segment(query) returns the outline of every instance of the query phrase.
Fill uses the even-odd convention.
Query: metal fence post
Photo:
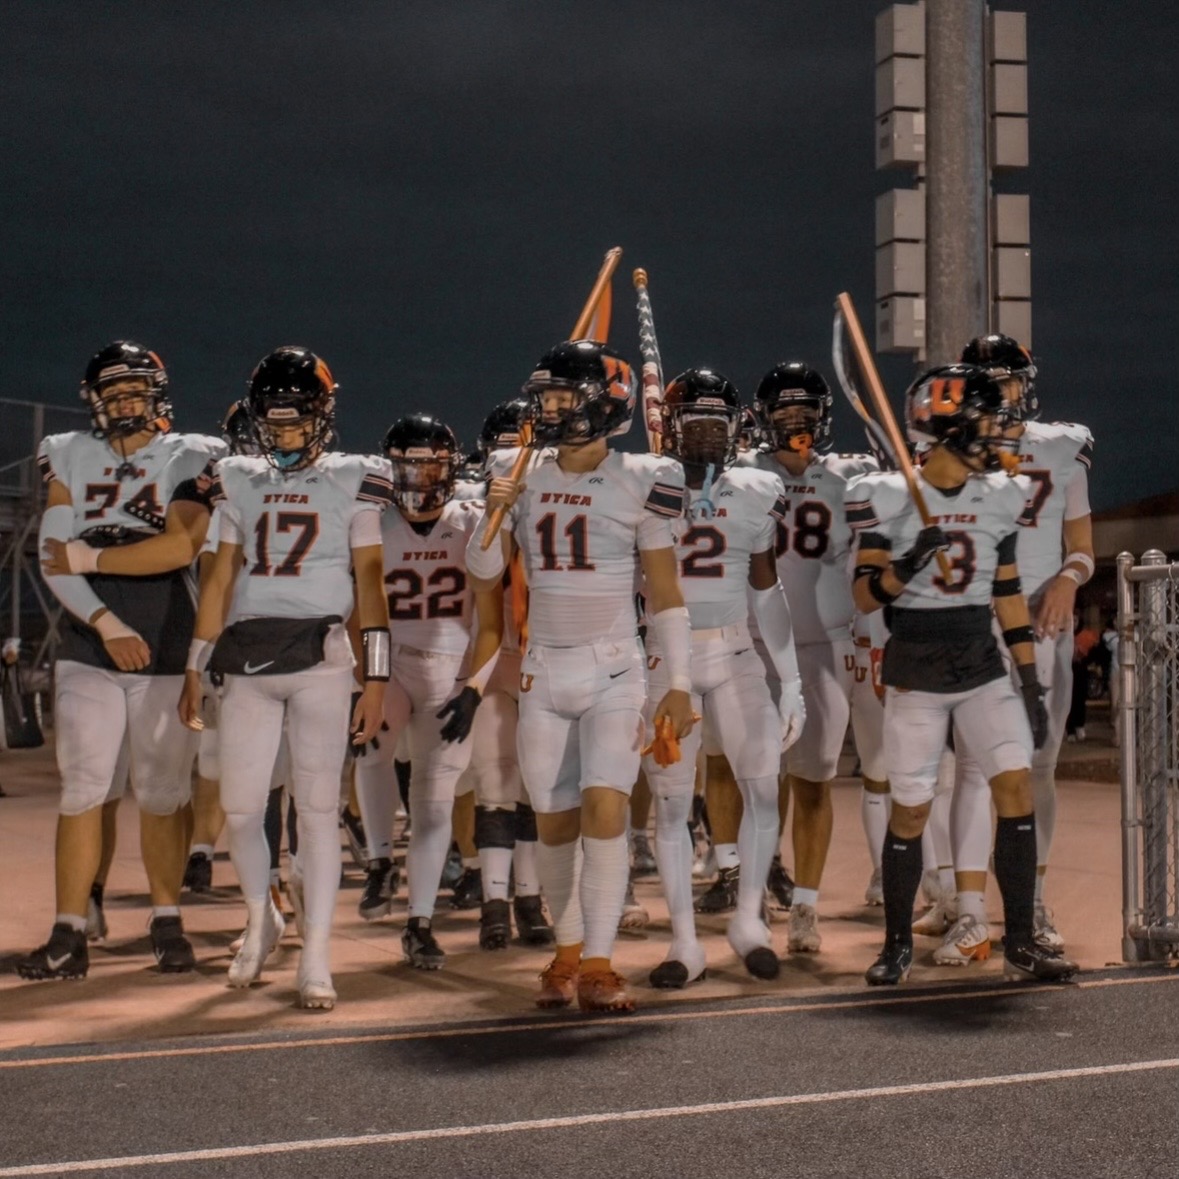
[[[1137,642],[1134,612],[1134,587],[1127,576],[1135,561],[1131,553],[1123,552],[1117,556],[1117,621],[1120,687],[1121,739],[1119,749],[1122,821],[1122,902],[1123,930],[1122,949],[1124,962],[1140,961],[1140,946],[1130,931],[1141,923],[1139,880],[1139,834],[1141,823],[1138,806],[1135,715],[1137,704]]]
[[[1169,888],[1170,801],[1167,787],[1164,748],[1167,724],[1165,668],[1166,642],[1165,623],[1166,587],[1163,581],[1153,578],[1142,581],[1139,589],[1139,698],[1136,712],[1139,777],[1143,827],[1143,866],[1142,871],[1144,923],[1149,927],[1167,924]],[[1168,559],[1160,550],[1149,550],[1142,555],[1141,564],[1144,569],[1165,565]]]

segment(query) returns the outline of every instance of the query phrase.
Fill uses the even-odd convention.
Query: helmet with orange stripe
[[[636,403],[636,380],[631,366],[604,343],[589,340],[563,341],[542,356],[522,390],[531,401],[534,438],[542,445],[578,445],[629,431]]]
[[[105,438],[124,438],[144,431],[165,432],[171,428],[172,408],[167,394],[168,376],[162,361],[155,352],[133,341],[119,340],[107,345],[96,353],[88,363],[81,386],[81,397],[89,406],[94,436]]]
[[[332,444],[335,436],[334,423],[336,385],[325,362],[307,348],[286,345],[270,353],[259,362],[249,381],[246,404],[259,450],[274,467],[286,471],[298,470],[309,465]]]
[[[1031,352],[1011,336],[994,333],[973,338],[963,349],[960,360],[964,363],[977,365],[987,370],[990,376],[1000,382],[1005,394],[1014,407],[1019,422],[1038,418],[1040,407],[1035,391],[1036,368]]]
[[[976,472],[1010,467],[1010,441],[1002,435],[1012,420],[1012,410],[998,382],[983,367],[967,364],[937,366],[920,375],[910,386],[905,395],[905,415],[908,439],[917,446],[943,446]]]

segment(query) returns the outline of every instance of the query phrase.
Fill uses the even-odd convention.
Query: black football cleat
[[[493,899],[482,902],[480,919],[479,940],[480,949],[490,951],[507,949],[511,935],[510,916],[510,907],[508,901],[503,899]]]
[[[189,856],[183,879],[183,888],[195,893],[202,893],[212,888],[212,860],[203,852],[194,852]]]
[[[546,914],[539,894],[516,896],[513,902],[513,911],[517,934],[522,941],[529,945],[542,946],[554,945],[555,934]]]
[[[150,923],[150,933],[154,957],[162,973],[182,973],[195,969],[195,957],[191,944],[184,933],[181,918],[175,915],[153,917]]]
[[[714,914],[730,912],[736,908],[738,892],[740,870],[739,866],[719,869],[717,879],[695,902],[694,908],[697,913]]]
[[[772,948],[765,946],[759,946],[748,952],[743,959],[745,967],[751,976],[760,980],[768,981],[778,978],[780,971],[780,960]]]
[[[81,979],[86,977],[89,965],[86,933],[63,923],[55,923],[48,942],[17,962],[17,973],[26,980]]]
[[[1042,982],[1064,982],[1078,972],[1079,965],[1055,951],[1034,942],[1012,945],[1004,943],[1004,978],[1023,981],[1030,980]]]
[[[782,911],[787,911],[792,908],[795,883],[782,863],[780,856],[774,856],[767,879],[767,888],[777,908]]]
[[[432,934],[430,918],[411,917],[402,935],[402,949],[405,960],[417,969],[428,970],[440,970],[445,963],[445,954]]]
[[[913,959],[913,947],[911,942],[903,941],[898,938],[888,938],[876,961],[867,971],[865,975],[867,983],[874,986],[895,986],[906,980],[910,972]]]
[[[480,868],[466,868],[454,885],[450,902],[450,908],[458,910],[468,910],[478,908],[482,905],[482,876]]]
[[[364,889],[358,907],[359,916],[366,921],[375,921],[391,913],[394,898],[400,883],[400,870],[389,858],[379,858],[369,862]]]

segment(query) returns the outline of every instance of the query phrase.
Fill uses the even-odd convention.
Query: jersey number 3
[[[286,555],[277,566],[272,566],[270,554],[271,526],[271,513],[266,512],[259,517],[254,529],[256,544],[256,560],[250,570],[250,576],[300,576],[302,564],[319,534],[318,514],[314,513],[280,512],[274,514],[274,532],[285,534],[297,532],[296,538]]]

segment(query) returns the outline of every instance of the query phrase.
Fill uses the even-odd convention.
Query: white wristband
[[[487,511],[476,527],[467,546],[465,560],[466,570],[469,575],[482,581],[492,582],[502,577],[505,567],[503,543],[498,534],[486,550],[482,549],[482,542],[487,530],[490,511]]]
[[[116,639],[134,637],[140,637],[137,632],[130,628],[108,609],[92,624],[104,643]]]
[[[186,671],[192,671],[203,674],[207,666],[214,646],[214,641],[193,638],[190,644],[186,665]]]
[[[658,646],[667,666],[669,689],[690,692],[692,687],[691,674],[691,633],[689,612],[686,607],[665,609],[651,616],[650,621],[654,629]]]
[[[1059,574],[1075,581],[1078,586],[1085,584],[1093,575],[1095,568],[1094,560],[1087,552],[1077,552],[1068,555],[1065,564]]]
[[[69,540],[65,546],[68,565],[71,573],[84,575],[97,573],[99,569],[99,555],[101,550],[90,546],[83,540]]]

